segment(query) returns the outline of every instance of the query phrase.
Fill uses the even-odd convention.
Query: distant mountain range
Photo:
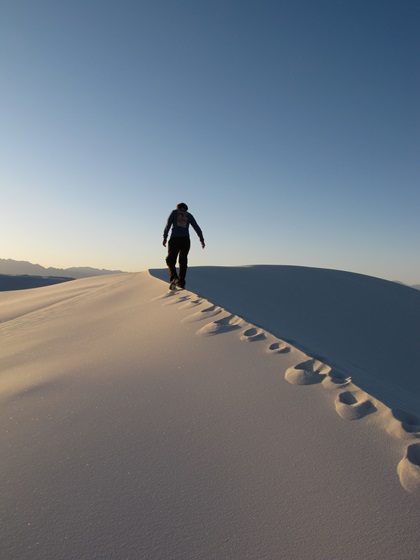
[[[26,261],[18,261],[11,259],[4,259],[0,258],[0,274],[9,275],[25,275],[44,276],[63,277],[75,279],[111,274],[121,273],[125,271],[100,269],[88,267],[74,267],[65,269],[53,268],[52,267],[46,268],[38,264],[33,264]]]
[[[123,273],[126,271],[116,270],[99,269],[88,267],[75,267],[63,269],[55,268],[50,267],[46,268],[38,264],[34,264],[27,261],[18,261],[11,259],[4,259],[0,258],[0,275],[28,275],[40,277],[57,277],[56,281],[47,283],[57,283],[59,278],[65,278],[66,280],[105,275],[110,274],[116,274]],[[420,290],[420,283],[410,287]]]

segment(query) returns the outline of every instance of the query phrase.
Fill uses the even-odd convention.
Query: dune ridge
[[[244,319],[269,331],[280,338],[290,342],[304,351],[348,375],[364,390],[393,408],[401,408],[420,417],[420,376],[418,372],[417,355],[420,342],[420,293],[412,288],[388,281],[355,273],[306,267],[274,265],[257,265],[240,267],[191,267],[189,274],[189,280],[195,292],[204,296],[233,313],[241,315]],[[167,271],[163,269],[154,269],[149,272],[156,277],[166,281]]]

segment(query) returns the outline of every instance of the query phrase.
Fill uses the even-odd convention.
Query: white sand
[[[420,547],[420,408],[418,363],[420,310],[420,293],[409,288],[358,275],[292,267],[190,268],[188,280],[192,292],[167,293],[167,285],[148,272],[88,279],[33,290],[0,293],[1,501],[1,558],[21,560],[141,559],[154,560],[284,559],[311,560],[397,559],[418,560]]]

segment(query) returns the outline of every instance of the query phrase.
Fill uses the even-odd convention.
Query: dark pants
[[[188,255],[190,248],[190,237],[173,237],[169,240],[168,247],[168,254],[166,258],[166,262],[168,267],[171,281],[179,277],[180,285],[185,284],[185,280],[188,263]],[[179,256],[179,276],[178,275],[176,269],[176,263]]]

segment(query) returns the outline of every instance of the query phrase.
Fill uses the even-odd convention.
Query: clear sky
[[[1,192],[0,257],[29,261],[53,267],[88,266],[134,271],[165,266],[161,235],[168,215],[178,202],[185,201],[205,233],[207,247],[203,251],[194,232],[189,265],[291,264],[348,270],[413,284],[420,283],[419,93],[420,2],[414,0],[4,0],[0,1],[0,188]]]

